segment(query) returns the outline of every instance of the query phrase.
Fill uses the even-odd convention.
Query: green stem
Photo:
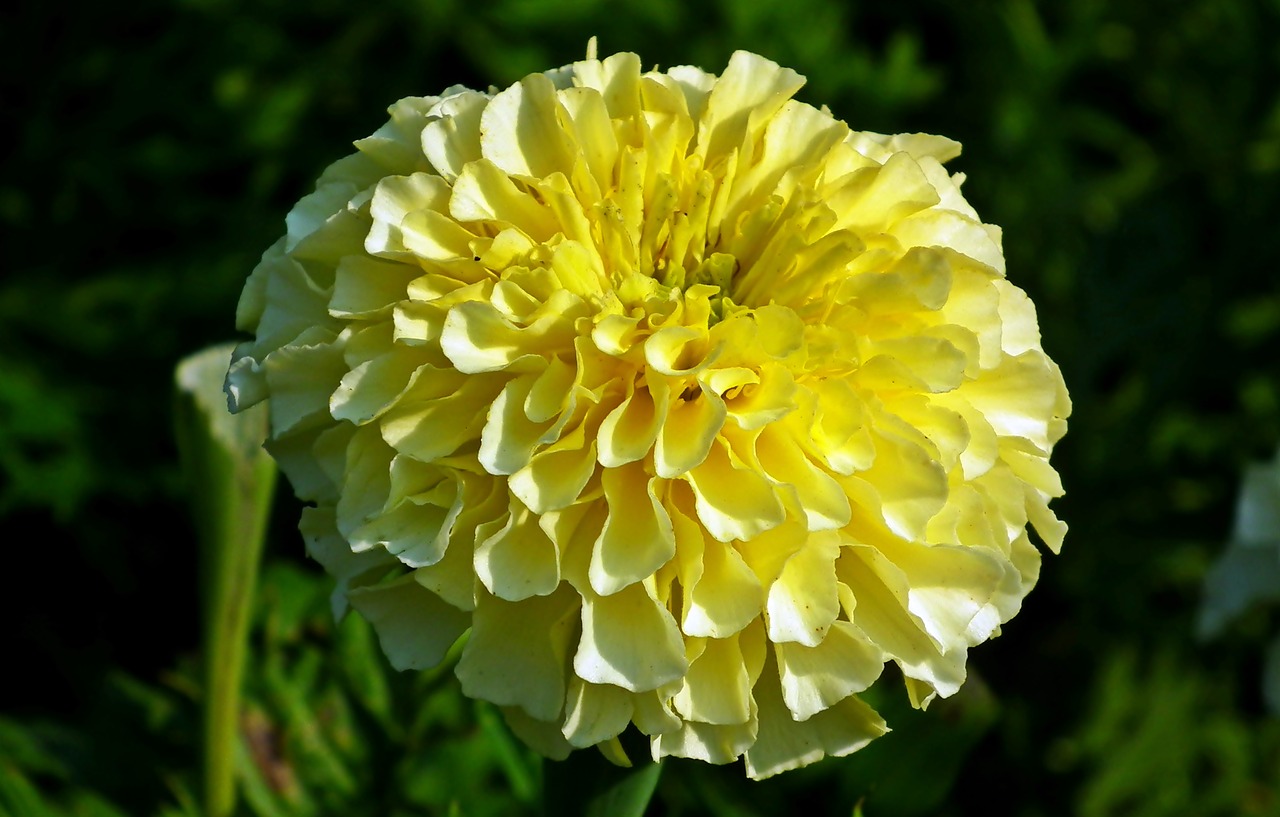
[[[275,464],[262,448],[268,421],[265,406],[256,406],[235,416],[228,413],[221,386],[231,352],[230,345],[208,349],[182,361],[177,370],[176,430],[200,549],[200,590],[203,618],[204,721],[203,726],[203,794],[205,817],[230,817],[235,807],[235,755],[239,725],[240,697],[250,619],[276,477]]]
[[[238,732],[241,689],[250,620],[274,483],[274,464],[265,459],[253,464],[240,463],[236,477],[228,481],[221,514],[225,517],[215,541],[205,541],[205,570],[201,579],[205,593],[205,651],[204,776],[205,812],[208,817],[230,817],[235,806],[234,755]]]

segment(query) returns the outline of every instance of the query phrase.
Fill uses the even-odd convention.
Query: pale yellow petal
[[[687,478],[695,493],[698,518],[710,533],[721,542],[751,539],[779,525],[785,517],[783,506],[772,485],[757,472],[732,462],[727,446],[718,439],[711,445],[706,460],[689,472]]]
[[[863,482],[872,488],[878,501],[879,511],[884,522],[894,533],[909,540],[922,539],[928,522],[945,504],[947,493],[947,479],[940,464],[917,446],[902,440],[876,434],[876,457],[871,467],[859,472],[857,477],[847,479],[846,484],[852,491],[856,482]]]
[[[441,100],[430,112],[438,118],[428,121],[421,130],[421,150],[436,172],[444,179],[451,182],[457,179],[468,162],[475,161],[481,157],[479,136],[481,115],[489,99],[488,95],[472,91],[464,91]]]
[[[885,654],[849,621],[835,621],[820,644],[808,646],[798,643],[778,643],[775,648],[783,698],[793,718],[798,721],[803,721],[866,689],[880,677],[886,658]]]
[[[596,88],[580,87],[560,91],[559,98],[572,124],[572,133],[577,146],[590,172],[601,189],[608,189],[613,183],[620,147],[616,137],[605,97]]]
[[[330,414],[337,420],[346,420],[358,425],[363,425],[381,416],[411,384],[415,375],[426,363],[423,356],[410,352],[386,354],[365,362],[346,372],[329,399]]]
[[[738,50],[731,57],[728,65],[711,90],[699,122],[697,152],[706,158],[708,163],[740,147],[752,126],[762,127],[805,82],[802,76],[763,57]]]
[[[419,670],[431,668],[439,663],[453,644],[471,624],[471,616],[448,604],[419,584],[409,575],[390,583],[353,588],[347,593],[351,604],[373,627],[383,650],[394,667],[401,670]]]
[[[632,693],[616,686],[587,683],[576,676],[570,675],[566,709],[562,731],[568,742],[579,749],[608,741],[620,734],[630,722],[633,714]]]
[[[754,712],[755,705],[752,701],[752,717],[745,723],[722,725],[688,721],[682,722],[680,729],[663,733],[652,738],[652,753],[656,760],[668,756],[694,759],[713,764],[726,764],[736,761],[756,741],[758,725]]]
[[[696,522],[681,513],[672,511],[678,534],[696,544],[699,571],[696,578],[685,582],[686,601],[682,629],[687,635],[717,638],[725,638],[738,632],[759,616],[764,609],[765,595],[761,581],[734,547],[707,536]]]
[[[455,373],[444,369],[419,376],[397,403],[386,411],[379,420],[384,440],[397,450],[425,461],[452,454],[462,443],[479,438],[485,419],[485,411],[502,389],[502,380],[496,377],[460,377]]]
[[[539,515],[568,506],[579,498],[596,470],[597,461],[596,442],[587,434],[588,424],[593,424],[589,417],[534,456],[527,465],[512,475],[509,480],[510,490]]]
[[[785,562],[776,581],[769,587],[766,606],[769,638],[773,643],[796,642],[813,648],[822,642],[840,611],[834,564],[840,549],[840,538],[834,531],[811,535],[803,546]]]
[[[898,542],[890,546],[885,542],[879,550],[902,571],[909,586],[907,608],[942,651],[961,650],[991,638],[1003,619],[999,612],[1005,603],[997,597],[1002,592],[1017,592],[1020,581],[1011,586],[1005,583],[1006,563],[999,555],[983,549],[965,546],[938,545]]]
[[[519,83],[495,95],[481,115],[479,140],[483,156],[505,172],[516,176],[541,177],[557,171],[568,173],[572,170],[571,143],[564,131],[561,117],[565,116],[559,104],[555,86],[550,79],[540,74],[531,74]]]
[[[537,596],[515,603],[485,595],[481,596],[472,617],[472,630],[455,671],[465,694],[503,706],[518,706],[535,719],[546,721],[558,719],[563,710],[567,688],[565,673],[568,653],[578,630],[579,597],[567,587],[547,596]]]
[[[651,575],[674,556],[676,546],[671,520],[659,495],[663,480],[649,477],[639,463],[605,470],[601,480],[609,514],[593,551],[589,575],[592,586],[600,595],[610,595]]]
[[[427,169],[424,162],[419,137],[433,107],[439,101],[437,97],[405,97],[389,107],[390,120],[371,135],[354,143],[361,154],[379,165],[385,173],[401,174]]]
[[[778,484],[788,486],[795,492],[798,503],[803,508],[810,531],[836,529],[849,523],[851,510],[848,497],[839,482],[820,466],[809,459],[799,442],[775,424],[766,428],[757,438],[755,449],[761,467],[767,476]]]
[[[559,554],[555,546],[538,525],[537,517],[513,496],[507,521],[500,529],[478,543],[475,552],[475,567],[477,576],[489,591],[499,598],[509,601],[520,601],[533,596],[545,596],[555,591],[560,582]]]
[[[925,625],[909,611],[911,587],[905,575],[875,548],[855,546],[844,550],[844,556],[837,563],[838,577],[851,589],[857,607],[847,611],[855,625],[902,668],[904,674],[926,682],[944,696],[954,694],[965,680],[964,651],[955,648],[944,655],[925,630]]]
[[[883,719],[856,696],[852,696],[800,723],[793,719],[782,698],[775,668],[771,663],[754,690],[759,712],[759,727],[756,741],[745,753],[747,775],[756,780],[764,779],[785,771],[807,765],[826,757],[841,757],[861,749],[873,740],[889,731]]]
[[[582,610],[582,635],[573,662],[574,671],[582,678],[593,683],[610,684],[635,692],[652,690],[683,676],[688,667],[679,630],[670,613],[652,599],[643,584],[633,584],[610,596],[586,596]]]
[[[558,226],[551,212],[530,193],[517,187],[508,175],[488,160],[482,159],[467,164],[453,185],[448,207],[451,216],[460,221],[493,221],[505,226],[514,227],[536,242],[544,241],[558,231]]]
[[[748,674],[736,635],[721,639],[708,639],[699,655],[692,660],[680,691],[673,697],[673,706],[686,720],[720,725],[745,724],[752,718],[751,695],[752,680]]]
[[[462,303],[450,310],[440,337],[440,346],[458,371],[470,374],[520,367],[541,369],[543,363],[530,360],[522,365],[522,359],[530,359],[564,349],[569,346],[574,335],[573,320],[578,314],[576,299],[567,292],[528,326],[516,326],[491,305],[477,302]]]
[[[655,469],[658,475],[667,478],[677,477],[704,463],[727,416],[727,410],[723,400],[713,393],[693,386],[693,391],[686,391],[670,402],[654,448]]]
[[[482,432],[478,461],[492,475],[508,475],[514,473],[527,465],[544,432],[549,424],[545,422],[534,422],[527,415],[526,406],[538,375],[531,374],[509,381],[492,403]]]
[[[663,423],[665,411],[669,401],[665,378],[654,378],[647,386],[637,385],[633,380],[629,385],[629,394],[604,418],[599,429],[598,456],[600,464],[607,468],[614,468],[644,458],[654,446]]]
[[[1051,449],[1050,424],[1056,414],[1057,383],[1061,379],[1041,352],[1029,351],[1017,356],[1009,356],[987,377],[965,384],[955,392],[976,409],[999,435],[1022,437],[1032,442],[1043,452]]]

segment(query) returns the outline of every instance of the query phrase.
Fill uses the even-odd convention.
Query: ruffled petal
[[[471,618],[471,633],[455,671],[467,695],[488,700],[501,706],[519,707],[531,717],[543,721],[555,720],[563,710],[567,688],[565,673],[569,650],[578,631],[580,599],[567,587],[552,594],[511,603],[485,594],[481,597]]]
[[[582,637],[573,661],[574,670],[582,679],[599,684],[612,684],[634,692],[641,692],[656,689],[683,676],[688,667],[678,627],[668,611],[654,600],[642,584],[633,584],[612,595],[585,597],[582,609]]]
[[[754,693],[759,710],[759,727],[756,741],[744,754],[748,776],[758,781],[785,771],[812,763],[826,756],[837,757],[848,755],[889,731],[883,719],[855,695],[801,722],[795,720],[785,705],[773,666],[767,668]]]
[[[471,616],[448,604],[419,584],[409,575],[389,583],[352,588],[347,594],[350,603],[373,626],[383,650],[394,668],[402,670],[430,668],[438,664],[452,645],[471,625]]]

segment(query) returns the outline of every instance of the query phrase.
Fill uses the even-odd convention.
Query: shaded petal
[[[471,634],[455,670],[466,695],[504,706],[518,706],[532,717],[542,721],[552,721],[559,718],[565,704],[568,651],[577,633],[579,598],[569,587],[563,586],[554,593],[511,603],[482,594],[473,616]]]
[[[745,666],[737,635],[726,638],[706,640],[701,652],[692,660],[682,686],[673,699],[674,708],[687,720],[715,724],[747,724],[752,717],[751,696],[752,681]]]
[[[299,527],[309,556],[317,561],[337,581],[331,597],[331,605],[334,618],[340,620],[346,612],[348,604],[346,594],[348,587],[378,571],[385,571],[397,561],[392,556],[382,551],[374,550],[362,553],[353,552],[345,538],[339,533],[336,525],[333,508],[304,507],[302,511]]]
[[[478,543],[475,552],[475,570],[478,577],[488,590],[496,596],[508,601],[519,601],[535,595],[547,595],[555,591],[560,582],[559,555],[557,548],[539,526],[537,517],[513,496],[505,525]]]
[[[591,684],[571,674],[562,733],[571,744],[579,748],[591,746],[614,738],[626,728],[633,715],[632,693],[616,686]]]
[[[330,395],[335,391],[346,371],[340,344],[334,342],[333,335],[317,327],[301,336],[291,345],[280,348],[268,355],[263,364],[266,387],[270,394],[269,407],[271,436],[277,438],[292,430],[327,420]]]
[[[520,740],[540,754],[553,760],[565,760],[575,747],[564,738],[558,723],[535,719],[518,707],[507,707],[502,709],[504,719],[511,730]]]
[[[772,660],[754,691],[759,713],[758,740],[744,753],[748,777],[758,780],[815,762],[827,756],[838,757],[847,755],[864,747],[871,741],[889,731],[883,719],[857,697],[852,696],[798,724],[793,718],[783,700]]]
[[[348,598],[355,609],[373,626],[383,651],[397,670],[421,670],[437,666],[454,642],[472,625],[470,615],[448,604],[418,583],[409,575],[389,583],[355,588],[348,592]]]

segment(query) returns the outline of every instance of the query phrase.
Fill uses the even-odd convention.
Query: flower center
[[[740,267],[738,260],[729,253],[714,253],[691,271],[687,271],[681,267],[667,264],[665,258],[658,262],[658,280],[665,286],[682,291],[691,286],[702,285],[715,287],[717,292],[709,298],[711,314],[708,320],[709,325],[714,325],[723,319],[723,300],[732,293],[733,280]]]

